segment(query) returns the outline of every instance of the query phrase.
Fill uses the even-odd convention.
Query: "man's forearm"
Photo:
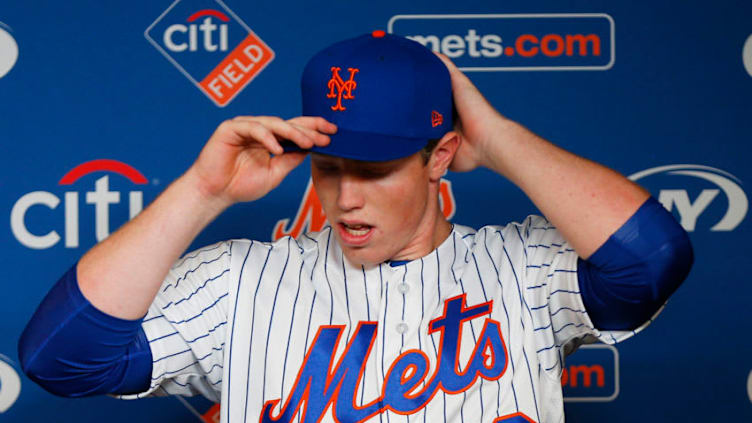
[[[337,128],[322,119],[303,116],[285,121],[275,117],[239,117],[220,124],[190,169],[170,186],[138,216],[88,252],[50,291],[33,315],[19,340],[19,357],[24,372],[48,391],[64,396],[83,396],[104,393],[126,393],[144,391],[150,387],[153,367],[151,345],[141,324],[171,266],[203,228],[230,205],[242,201],[255,201],[274,189],[293,168],[302,162],[305,156],[300,152],[273,156],[269,152],[282,150],[276,139],[290,139],[302,146],[325,145],[330,139],[316,130],[334,132]]]
[[[523,190],[541,211],[561,232],[581,257],[587,258],[601,246],[640,206],[649,197],[649,193],[639,186],[613,170],[564,150],[539,137],[519,124],[502,118],[497,123],[496,136],[486,142],[484,165],[509,179]]]
[[[110,315],[124,319],[137,319],[145,314],[170,267],[189,245],[202,229],[224,210],[227,204],[202,193],[196,179],[190,170],[172,184],[145,210],[83,256],[78,265],[78,282],[82,293],[96,308]]]

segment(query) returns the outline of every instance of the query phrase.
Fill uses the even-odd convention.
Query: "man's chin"
[[[374,267],[388,260],[388,258],[383,254],[378,254],[374,250],[374,248],[369,246],[359,247],[355,247],[341,246],[343,253],[349,263],[355,266]]]

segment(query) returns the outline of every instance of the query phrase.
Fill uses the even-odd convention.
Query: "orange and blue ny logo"
[[[329,93],[327,94],[327,98],[337,98],[337,103],[330,108],[335,111],[343,111],[347,109],[342,104],[342,99],[354,99],[352,91],[356,89],[357,84],[354,80],[354,76],[360,70],[355,68],[347,68],[350,73],[349,78],[346,82],[339,74],[341,67],[331,67],[332,76],[328,83]]]

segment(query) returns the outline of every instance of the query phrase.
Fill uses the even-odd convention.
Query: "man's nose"
[[[352,175],[345,174],[341,176],[339,183],[339,190],[337,202],[340,209],[345,210],[350,210],[363,207],[364,203],[364,199],[362,191],[361,181],[356,177]]]

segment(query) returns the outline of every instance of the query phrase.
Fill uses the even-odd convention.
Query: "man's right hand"
[[[186,173],[175,181],[141,213],[82,257],[77,268],[79,286],[84,296],[98,309],[113,316],[125,319],[138,319],[146,313],[170,267],[203,229],[227,207],[236,202],[258,200],[279,184],[284,177],[305,158],[305,153],[283,153],[279,140],[288,139],[303,148],[327,144],[337,127],[321,118],[300,116],[286,121],[275,117],[238,117],[220,125],[205,146],[196,161]]]
[[[47,378],[57,393],[121,392],[123,378],[110,386],[100,378],[122,373],[122,362],[134,350],[137,357],[149,347],[137,347],[140,321],[147,313],[172,265],[198,234],[226,207],[236,202],[257,200],[276,187],[289,172],[303,161],[305,152],[284,153],[279,141],[286,138],[303,149],[326,145],[337,128],[322,118],[300,117],[285,121],[276,117],[238,117],[220,124],[190,169],[173,183],[143,211],[85,254],[72,272],[66,273],[54,290],[55,295],[45,302],[30,324],[32,335],[25,336],[21,349],[26,371],[37,357],[45,357],[31,369],[38,381]],[[141,390],[149,386],[151,369],[144,371],[143,364],[135,365],[135,361],[127,361],[128,373],[135,381],[128,380],[126,387],[135,382]],[[58,332],[66,339],[57,343],[65,346],[64,351],[51,351],[38,354]],[[107,331],[112,321],[101,316],[95,310],[126,321]],[[80,328],[90,328],[85,336],[69,338]],[[88,304],[79,297],[73,284],[77,285]],[[189,291],[199,286],[188,281]],[[132,365],[140,370],[132,377]],[[194,273],[195,268],[182,276],[184,282],[189,273]],[[62,367],[61,372],[47,370]],[[82,366],[89,366],[88,371],[82,371]],[[96,390],[107,385],[103,391]]]
[[[330,139],[328,134],[334,134],[338,128],[321,117],[310,117],[302,116],[287,120],[269,116],[240,116],[220,124],[201,152],[198,158],[187,173],[195,183],[203,196],[219,201],[223,208],[238,202],[253,201],[263,197],[280,183],[288,173],[305,159],[305,152],[292,152],[284,153],[279,140],[290,140],[302,148],[307,149],[313,146],[323,146],[328,144]]]

